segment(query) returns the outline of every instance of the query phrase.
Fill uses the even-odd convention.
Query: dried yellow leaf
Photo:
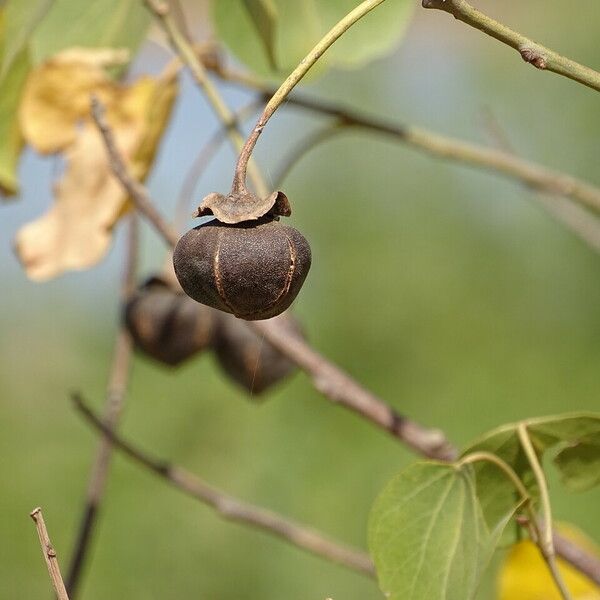
[[[521,541],[511,547],[500,569],[498,580],[498,600],[561,600],[561,596],[536,545],[529,541]],[[600,589],[590,580],[570,565],[558,558],[558,566],[567,587],[571,593],[573,600],[600,600]],[[598,554],[598,549],[581,532],[570,526],[558,527],[563,535],[576,542],[590,552]]]
[[[88,118],[76,132],[74,141],[64,153],[66,164],[65,173],[55,187],[55,203],[45,215],[22,228],[17,236],[16,250],[29,278],[40,281],[49,279],[69,270],[81,270],[96,264],[105,254],[110,244],[113,227],[127,207],[127,199],[120,184],[112,174],[107,154],[101,137],[92,121]],[[170,72],[167,78],[154,79],[143,77],[130,87],[114,87],[107,103],[107,117],[115,138],[116,145],[135,173],[141,178],[148,172],[159,142],[169,117],[177,91],[176,72]]]
[[[134,175],[140,180],[144,179],[155,158],[159,143],[170,115],[177,93],[177,88],[174,84],[179,68],[178,62],[167,67],[161,78],[162,82],[157,85],[153,85],[149,111],[147,117],[147,125],[143,139],[137,149],[133,166]]]
[[[97,262],[106,252],[110,243],[112,227],[124,201],[124,197],[121,186],[109,172],[104,145],[100,135],[93,123],[87,122],[79,133],[75,142],[65,153],[67,165],[66,172],[55,188],[55,202],[51,209],[39,219],[24,226],[17,235],[16,249],[29,277],[37,281],[47,280],[67,270],[83,269]],[[127,126],[115,131],[116,143],[123,154],[131,156],[140,135],[135,127]]]
[[[127,55],[123,50],[71,48],[60,53],[30,72],[25,87],[19,110],[19,122],[24,139],[39,152],[45,154],[60,151],[74,142],[76,135],[76,127],[79,122],[90,114],[90,96],[92,92],[108,104],[113,100],[119,88],[118,84],[111,80],[105,71],[106,67],[122,63]]]
[[[64,50],[53,56],[52,61],[57,64],[69,64],[76,63],[86,65],[93,68],[105,68],[124,65],[130,60],[130,51],[126,48],[97,48],[79,47],[75,46]]]

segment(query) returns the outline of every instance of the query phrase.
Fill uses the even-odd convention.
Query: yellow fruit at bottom
[[[529,540],[516,543],[508,552],[499,572],[497,587],[497,600],[562,600],[559,592],[537,547]],[[559,569],[567,587],[571,593],[573,600],[600,600],[600,589],[597,585],[571,566],[558,558]],[[580,532],[571,527],[562,526],[558,528],[566,538],[578,543],[588,551],[595,554],[599,553],[598,548]]]

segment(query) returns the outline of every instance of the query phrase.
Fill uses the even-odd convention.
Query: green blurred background
[[[599,407],[600,321],[600,258],[547,215],[530,192],[499,177],[431,159],[388,139],[353,131],[315,148],[292,172],[284,186],[294,205],[293,222],[313,244],[313,268],[295,307],[315,346],[400,411],[427,425],[442,427],[458,445],[503,422],[530,416]],[[41,504],[63,566],[72,545],[97,438],[72,410],[67,393],[77,388],[101,408],[117,318],[116,296],[123,249],[122,230],[108,259],[91,271],[71,274],[45,285],[28,282],[10,251],[16,228],[41,213],[51,201],[50,187],[57,162],[28,154],[22,161],[23,198],[2,207],[0,267],[0,598],[22,599],[49,598],[49,583],[28,511]],[[414,457],[400,445],[351,414],[323,400],[300,373],[257,404],[222,377],[211,356],[202,356],[173,371],[137,357],[122,430],[141,446],[186,467],[229,492],[311,524],[353,545],[365,546],[366,517],[374,497],[387,480]],[[419,10],[396,53],[359,71],[331,72],[303,90],[400,122],[412,123],[475,141],[489,142],[481,123],[482,111],[491,110],[520,154],[600,184],[600,114],[597,94],[565,79],[528,68],[514,52],[439,12]],[[303,599],[361,600],[381,597],[374,583],[254,531],[228,523],[124,459],[116,458],[82,590],[84,599],[116,598]],[[477,6],[584,64],[600,67],[600,6],[593,0],[571,4],[555,0],[519,2],[477,2]],[[164,212],[172,208],[186,170],[216,126],[203,99],[187,80],[149,185]],[[279,157],[320,121],[286,106],[259,143],[258,156],[269,177],[276,173]],[[556,518],[574,522],[600,541],[600,491],[571,496],[551,479]],[[198,196],[227,185],[234,157],[226,146],[198,189]],[[164,249],[152,231],[144,229],[142,275],[162,264]],[[135,63],[134,72],[157,71],[166,53],[150,42]],[[246,93],[225,87],[228,102],[238,106],[248,101]],[[480,598],[492,598],[490,579]]]

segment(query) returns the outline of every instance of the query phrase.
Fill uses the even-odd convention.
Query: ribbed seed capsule
[[[214,344],[215,353],[219,363],[225,372],[236,382],[251,394],[260,394],[292,373],[296,368],[294,364],[270,344],[241,321],[230,315],[222,315]],[[286,313],[275,317],[291,335],[303,336],[302,331],[297,321],[290,315]]]
[[[256,221],[250,221],[229,225],[215,220],[188,231],[179,241],[174,251],[173,262],[177,277],[184,291],[196,301],[247,320],[268,319],[281,313],[290,306],[300,289],[310,269],[311,254],[308,242],[296,229],[279,223],[271,218],[263,218]]]
[[[167,365],[176,366],[195,354],[204,350],[211,344],[216,330],[216,314],[210,309],[195,302],[186,295],[173,290],[161,277],[152,277],[141,286],[127,304],[124,317],[126,325],[138,349],[155,359]]]

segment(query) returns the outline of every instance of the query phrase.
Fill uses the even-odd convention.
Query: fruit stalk
[[[325,35],[301,61],[298,65],[286,79],[272,97],[267,104],[241,150],[235,170],[231,193],[235,195],[243,195],[246,191],[246,180],[248,164],[259,137],[272,116],[293,89],[320,58],[344,33],[358,21],[372,10],[384,2],[386,0],[365,0],[330,29]]]

